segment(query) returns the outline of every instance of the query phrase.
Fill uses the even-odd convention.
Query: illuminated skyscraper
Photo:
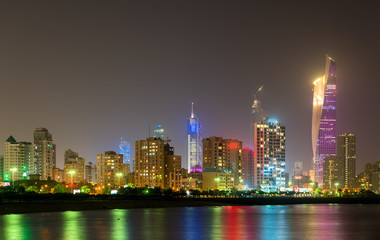
[[[122,154],[123,156],[123,164],[130,164],[131,167],[131,150],[130,143],[125,140],[124,141],[122,137],[119,146],[119,154]]]
[[[197,118],[193,111],[193,104],[192,102],[191,116],[188,120],[187,139],[187,164],[188,172],[202,172],[202,146],[201,131],[201,127]]]
[[[256,96],[262,91],[264,86],[262,86],[255,92],[257,93],[253,94],[253,99],[251,117],[251,134],[254,134],[252,135],[251,136],[253,141],[250,143],[252,144],[254,143],[255,135],[254,136],[255,131],[254,127],[255,123],[260,123],[267,120],[268,119],[268,115],[265,109],[264,109],[262,101]]]
[[[162,138],[160,139],[164,140],[164,127],[163,129],[162,125],[155,125],[154,130],[154,132],[153,137],[158,138]]]
[[[333,59],[327,56],[326,62],[325,75],[314,82],[313,95],[312,133],[313,163],[314,164],[315,176],[315,180],[319,185],[323,185],[323,159],[329,156],[336,155],[336,65]]]
[[[344,183],[342,182],[340,183],[342,188],[345,187],[352,188],[354,185],[355,179],[356,173],[355,175],[356,169],[356,136],[353,134],[343,134],[338,136],[337,141],[337,156],[342,163],[344,167],[343,170],[344,179]]]
[[[262,190],[267,192],[272,191],[276,191],[280,188],[285,186],[285,126],[274,120],[269,119],[268,121],[255,124],[255,137],[254,146],[255,150],[254,159],[254,181],[255,187],[260,187]]]

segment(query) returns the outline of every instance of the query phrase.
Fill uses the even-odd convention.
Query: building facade
[[[215,169],[215,171],[228,173],[233,175],[234,186],[243,185],[242,162],[242,142],[238,140],[234,139],[224,139],[221,137],[212,137],[203,139],[203,171],[209,171],[209,169]]]
[[[277,191],[278,189],[286,186],[285,177],[285,126],[280,124],[278,121],[270,119],[267,122],[255,123],[254,142],[254,147],[255,151],[254,158],[254,179],[255,187],[259,188],[264,191],[270,192],[271,191]]]
[[[56,162],[56,150],[55,144],[53,144],[52,136],[46,128],[36,128],[34,132],[34,160],[30,162],[30,174],[38,174],[41,176],[41,180],[47,180],[53,178],[53,168],[55,168]]]
[[[57,182],[63,182],[64,180],[64,169],[57,168],[53,168],[53,180]]]
[[[11,135],[4,143],[4,148],[3,171],[3,181],[12,181],[26,179],[29,174],[29,168],[28,166],[33,159],[33,144],[29,142],[17,142]]]
[[[252,149],[248,148],[243,148],[242,151],[242,168],[243,184],[244,184],[246,188],[253,188],[254,184],[254,157]]]
[[[326,189],[334,189],[339,187],[340,188],[344,187],[344,165],[343,161],[339,158],[335,156],[328,156],[330,157],[325,157],[323,160],[323,188]]]
[[[314,82],[313,93],[313,102],[312,125],[312,138],[313,162],[315,173],[315,181],[321,186],[323,182],[323,158],[336,155],[336,65],[333,59],[327,56],[326,62],[325,75]]]
[[[191,115],[187,123],[187,168],[189,173],[192,172],[202,172],[203,167],[202,166],[202,150],[201,127],[198,119],[197,117],[194,113],[193,108],[193,102],[192,104]]]
[[[353,134],[343,134],[338,136],[337,141],[337,156],[343,164],[344,183],[343,181],[342,183],[342,187],[350,188],[354,187],[355,183],[356,171],[356,136]]]
[[[113,188],[113,187],[123,185],[123,155],[121,154],[117,154],[116,152],[112,151],[107,151],[103,154],[97,154],[97,184],[103,186],[107,186]]]
[[[123,156],[123,164],[127,164],[131,165],[131,148],[130,143],[122,138],[121,139],[119,146],[119,154],[122,154]]]
[[[85,164],[85,181],[93,183],[95,183],[97,182],[96,178],[97,172],[96,168],[96,164],[94,164],[91,162]]]
[[[74,152],[70,149],[69,149],[65,151],[64,158],[64,181],[67,183],[75,183],[84,182],[85,178],[85,159],[81,157],[80,158],[78,153]]]

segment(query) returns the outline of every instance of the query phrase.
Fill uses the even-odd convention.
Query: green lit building
[[[4,146],[3,171],[3,181],[11,181],[20,180],[25,178],[29,175],[29,171],[28,166],[29,162],[33,160],[34,153],[33,148],[33,144],[29,142],[18,142],[11,136],[4,142]]]

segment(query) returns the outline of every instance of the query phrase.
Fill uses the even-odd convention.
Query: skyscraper
[[[187,137],[187,168],[189,173],[192,172],[192,173],[197,172],[202,172],[202,150],[201,127],[198,119],[196,116],[193,111],[193,102],[192,104],[191,111],[191,115],[189,119],[188,118]]]
[[[339,135],[337,139],[337,156],[341,162],[342,162],[344,167],[343,172],[344,178],[344,182],[340,183],[342,184],[341,188],[346,187],[351,188],[354,186],[356,173],[356,136],[353,134],[349,134],[345,134]]]
[[[56,160],[55,145],[52,140],[52,136],[46,128],[36,128],[34,132],[34,161],[31,161],[30,168],[30,174],[41,174],[41,180],[53,179],[53,169],[56,164]]]
[[[313,96],[312,132],[313,163],[315,172],[315,180],[319,185],[323,185],[323,159],[329,156],[336,155],[336,65],[334,60],[327,56],[326,61],[325,75],[322,77],[314,81]]]
[[[264,109],[262,101],[256,96],[262,91],[264,86],[262,86],[255,92],[257,93],[253,94],[253,99],[251,117],[251,134],[254,134],[252,135],[251,136],[252,140],[251,144],[253,144],[255,139],[254,132],[255,132],[254,127],[255,123],[260,123],[267,120],[268,119],[268,115],[265,109]]]
[[[269,192],[270,191],[277,191],[278,188],[285,187],[285,127],[275,120],[269,119],[267,122],[255,123],[255,133],[254,146],[255,150],[254,159],[254,182],[256,187],[260,186],[261,190]]]
[[[164,140],[164,127],[163,129],[162,125],[155,125],[154,130],[154,132],[153,137],[158,138],[162,138],[160,139]]]
[[[333,189],[338,187],[340,188],[345,186],[342,186],[344,181],[344,176],[343,172],[344,166],[343,162],[337,157],[335,156],[328,156],[330,157],[325,157],[323,160],[323,188],[326,189]]]
[[[85,180],[88,182],[96,183],[97,182],[96,179],[96,172],[97,174],[96,168],[96,164],[91,163],[93,162],[88,162],[90,163],[85,164]]]
[[[119,146],[119,154],[122,154],[123,156],[123,164],[130,164],[131,166],[131,148],[130,143],[125,140],[122,137]]]

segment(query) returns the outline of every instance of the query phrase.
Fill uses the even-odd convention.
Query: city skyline
[[[190,5],[180,10],[155,5],[155,10],[146,9],[137,3],[107,9],[108,14],[100,15],[101,5],[94,5],[92,10],[81,4],[75,10],[64,6],[59,11],[55,3],[50,3],[50,12],[40,6],[31,4],[24,9],[10,3],[0,10],[2,23],[13,23],[9,26],[1,24],[5,38],[0,40],[2,48],[0,78],[6,81],[0,101],[3,109],[0,136],[4,142],[10,135],[19,141],[33,142],[33,129],[40,127],[48,128],[57,147],[57,165],[62,168],[64,150],[74,149],[89,162],[95,162],[96,154],[111,150],[117,151],[120,137],[124,137],[130,142],[148,138],[148,123],[165,125],[165,135],[171,139],[178,155],[186,157],[186,123],[189,103],[194,102],[197,107],[197,115],[202,117],[203,137],[219,136],[242,140],[245,147],[251,142],[250,119],[252,92],[264,83],[265,90],[260,97],[265,104],[266,110],[287,127],[287,172],[291,172],[294,161],[303,161],[305,169],[312,169],[311,126],[311,93],[312,83],[323,71],[326,52],[338,62],[337,76],[339,89],[337,95],[337,118],[339,123],[337,134],[351,132],[357,135],[357,168],[359,173],[366,163],[375,161],[378,130],[373,128],[379,120],[379,114],[371,110],[376,108],[379,73],[376,66],[379,61],[379,36],[376,23],[373,19],[375,8],[370,4],[358,13],[353,5],[332,3],[330,7],[332,11],[341,11],[340,15],[324,19],[319,18],[324,7],[305,2],[298,8],[280,4],[273,6],[262,4],[261,13],[250,4],[244,4],[232,11],[227,4],[222,4],[216,9],[208,2],[201,8]],[[300,11],[300,7],[314,9],[306,16]],[[294,19],[281,19],[284,12],[294,15]],[[293,20],[302,15],[305,20],[301,22]],[[161,15],[171,15],[171,19],[163,19]],[[361,26],[360,31],[352,30],[356,26]],[[144,10],[145,20],[139,17]],[[199,14],[193,19],[195,9]],[[299,41],[299,36],[308,36]],[[358,92],[366,95],[357,97]]]

